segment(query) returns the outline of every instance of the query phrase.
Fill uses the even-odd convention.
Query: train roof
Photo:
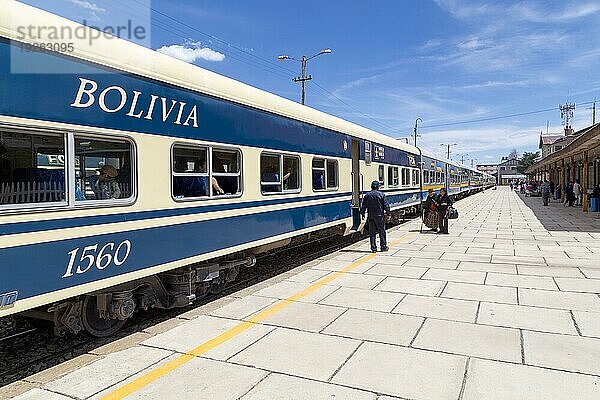
[[[419,149],[403,142],[361,126],[229,78],[122,39],[102,37],[94,40],[92,45],[87,39],[69,38],[74,45],[74,50],[68,54],[73,57],[108,67],[203,93],[212,96],[336,131],[384,145],[419,154]],[[82,29],[82,25],[51,13],[13,0],[5,0],[0,3],[0,36],[23,42],[35,42],[29,38],[23,38],[17,28],[25,26],[62,26]],[[54,39],[49,36],[49,30],[43,30],[38,42],[59,43],[60,39]]]

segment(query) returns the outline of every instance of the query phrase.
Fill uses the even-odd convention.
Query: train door
[[[360,171],[360,142],[356,139],[352,139],[351,156],[352,154],[352,215],[353,221],[352,230],[357,231],[359,228],[361,223],[360,208],[362,184],[362,177]]]

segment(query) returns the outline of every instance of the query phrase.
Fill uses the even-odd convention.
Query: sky
[[[600,97],[600,2],[592,0],[571,1],[385,0],[305,0],[298,3],[270,0],[23,0],[28,4],[45,9],[70,19],[100,27],[112,26],[126,19],[147,21],[150,34],[141,44],[190,63],[295,101],[300,101],[300,84],[292,82],[292,78],[300,75],[300,62],[292,60],[278,61],[279,54],[296,58],[309,57],[324,49],[333,50],[308,61],[307,73],[314,77],[307,82],[306,105],[394,137],[412,137],[415,119],[420,117],[418,145],[440,156],[447,154],[445,144],[453,144],[451,158],[470,164],[497,163],[514,148],[520,153],[537,150],[540,132],[560,132],[563,128],[558,106],[567,102],[576,103],[572,126],[576,131],[592,124],[592,102]]]

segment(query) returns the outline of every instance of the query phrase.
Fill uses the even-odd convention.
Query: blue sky
[[[375,0],[308,0],[298,3],[270,0],[152,0],[142,0],[160,12],[151,14],[151,38],[146,45],[218,73],[296,101],[300,100],[300,86],[290,79],[299,74],[300,64],[293,61],[278,62],[276,57],[283,53],[294,57],[309,56],[327,47],[334,51],[309,61],[308,71],[315,79],[307,84],[307,105],[395,137],[405,137],[412,134],[415,118],[423,118],[419,145],[440,155],[445,153],[439,143],[458,143],[453,149],[454,160],[466,153],[478,163],[496,162],[514,147],[520,152],[537,150],[540,131],[558,132],[562,129],[558,105],[570,101],[578,103],[572,126],[577,130],[591,124],[592,113],[588,102],[600,97],[600,2],[591,0],[571,1],[541,1]],[[136,0],[27,0],[25,2],[77,21],[87,20],[100,26],[114,25],[119,20],[147,15],[149,10]],[[475,123],[461,122],[546,109],[555,107],[553,111]],[[184,24],[169,20],[161,12]]]

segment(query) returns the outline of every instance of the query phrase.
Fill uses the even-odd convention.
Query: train
[[[85,331],[96,336],[111,336],[139,309],[184,307],[209,293],[216,293],[236,278],[242,268],[251,268],[260,254],[288,245],[291,241],[318,232],[347,235],[365,228],[359,212],[360,200],[374,179],[379,181],[395,216],[418,212],[427,190],[447,187],[455,199],[493,186],[494,177],[427,153],[418,148],[360,126],[121,39],[101,37],[92,41],[73,39],[67,51],[61,51],[60,39],[48,35],[34,38],[21,35],[20,27],[32,25],[92,29],[13,0],[4,0],[0,5],[0,318],[15,314],[52,321],[56,335]],[[41,71],[28,71],[31,66],[43,67]]]

